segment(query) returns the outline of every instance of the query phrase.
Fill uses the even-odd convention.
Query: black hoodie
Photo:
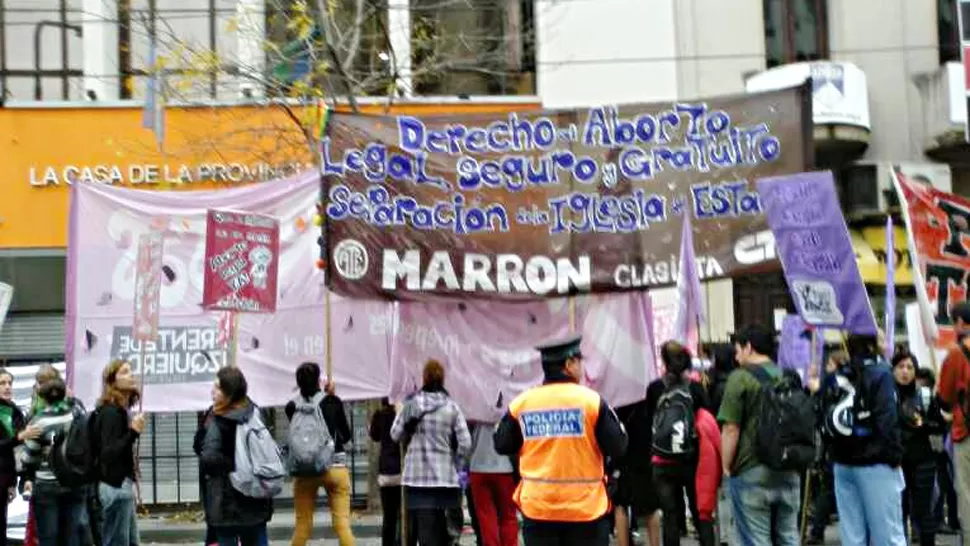
[[[896,385],[889,365],[880,358],[856,359],[826,379],[823,396],[826,408],[831,407],[830,400],[838,397],[837,375],[844,375],[856,390],[855,397],[859,420],[850,436],[828,436],[831,458],[836,463],[851,466],[870,466],[884,464],[894,467],[901,465],[903,457],[903,449],[898,411]]]
[[[946,425],[943,419],[938,402],[935,396],[931,396],[929,408],[923,408],[915,381],[907,385],[897,385],[899,414],[901,429],[902,444],[904,449],[903,458],[904,464],[917,464],[923,462],[936,460],[936,454],[932,448],[930,437],[936,435],[942,436],[946,430]]]

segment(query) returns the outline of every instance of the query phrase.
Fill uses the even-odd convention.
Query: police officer
[[[617,458],[623,455],[627,445],[627,436],[619,420],[604,400],[594,391],[578,384],[583,375],[579,336],[539,347],[545,379],[543,384],[519,395],[511,404],[508,412],[499,423],[494,434],[495,448],[501,455],[518,456],[521,480],[513,497],[524,517],[523,532],[526,546],[606,546],[609,542],[610,528],[606,517],[610,510],[610,501],[607,494],[604,457]]]

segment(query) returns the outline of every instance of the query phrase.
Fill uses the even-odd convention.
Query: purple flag
[[[887,360],[891,360],[894,354],[895,321],[896,313],[895,274],[895,257],[894,228],[893,221],[891,216],[887,216],[886,231],[886,284],[885,307],[885,326],[884,326],[886,345],[886,356]]]
[[[693,232],[691,224],[691,214],[688,210],[684,215],[677,282],[678,304],[675,321],[674,338],[695,351],[699,343],[699,324],[704,320],[700,301],[701,295],[700,286],[693,241]]]
[[[801,317],[811,326],[843,329],[852,333],[876,335],[878,331],[866,291],[859,272],[854,252],[841,209],[831,172],[823,171],[761,179],[757,181],[757,187],[769,226],[772,230],[789,289]]]
[[[809,379],[808,371],[811,364],[815,363],[821,366],[824,343],[820,340],[815,343],[815,355],[812,354],[812,331],[799,315],[786,315],[783,321],[778,351],[778,365],[784,368],[790,368],[796,370],[802,378],[803,382]]]

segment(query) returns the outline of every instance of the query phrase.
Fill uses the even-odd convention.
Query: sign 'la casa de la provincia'
[[[262,162],[250,163],[232,162],[216,163],[209,163],[168,165],[162,164],[114,164],[47,166],[31,166],[28,170],[28,183],[33,187],[66,186],[76,183],[92,183],[112,185],[140,185],[201,183],[205,182],[232,183],[262,182],[292,176],[305,170],[313,168],[312,164],[296,162],[273,164]]]

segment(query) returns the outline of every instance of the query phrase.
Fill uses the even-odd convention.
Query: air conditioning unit
[[[893,184],[893,167],[899,168],[904,175],[923,181],[942,191],[950,192],[952,188],[952,177],[949,165],[939,163],[907,162],[896,163],[888,162],[857,162],[836,172],[837,183],[843,210],[847,220],[852,221],[874,216],[881,216],[899,211],[899,203]]]

